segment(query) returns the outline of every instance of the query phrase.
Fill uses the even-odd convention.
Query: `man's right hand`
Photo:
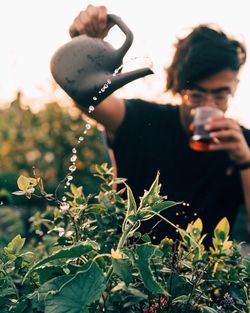
[[[114,24],[108,21],[107,14],[107,8],[104,6],[99,6],[97,7],[92,5],[88,5],[86,10],[80,12],[69,29],[69,33],[71,37],[75,37],[82,34],[85,34],[91,37],[104,38],[108,33],[110,29]]]

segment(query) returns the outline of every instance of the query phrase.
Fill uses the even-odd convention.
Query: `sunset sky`
[[[151,99],[160,99],[159,94],[163,87],[162,70],[168,63],[173,52],[172,45],[175,41],[176,36],[184,34],[189,28],[201,23],[217,23],[225,31],[242,38],[245,42],[250,54],[250,34],[248,0],[212,0],[208,1],[194,0],[175,0],[171,1],[161,0],[154,1],[116,0],[91,1],[75,0],[1,0],[0,5],[0,28],[1,38],[0,61],[0,104],[13,99],[17,89],[21,89],[27,98],[32,100],[34,104],[39,103],[53,96],[50,87],[51,79],[49,65],[52,56],[56,49],[69,40],[68,29],[76,15],[89,4],[98,5],[106,5],[109,12],[119,15],[134,33],[134,42],[126,56],[127,60],[136,57],[147,57],[153,61],[155,74],[146,80],[130,83],[123,91],[124,96],[146,96]],[[241,121],[245,125],[250,128],[250,103],[249,98],[250,62],[249,59],[241,75],[241,82],[231,108],[230,114]],[[116,28],[107,39],[112,45],[117,46],[122,42],[123,38],[120,31]],[[144,66],[145,62],[142,58],[137,62],[127,62],[132,66]]]

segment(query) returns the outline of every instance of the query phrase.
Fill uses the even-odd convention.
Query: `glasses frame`
[[[185,89],[182,93],[183,97],[184,97],[185,103],[191,107],[196,107],[201,105],[207,101],[208,97],[212,97],[213,100],[215,104],[218,108],[225,108],[227,105],[229,101],[233,96],[233,93],[230,88],[226,87],[224,88],[212,90],[204,90],[200,88]],[[196,99],[194,98],[195,94],[193,93],[196,93],[197,98]],[[201,97],[199,99],[198,96],[199,96]]]

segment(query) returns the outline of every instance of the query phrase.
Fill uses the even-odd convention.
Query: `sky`
[[[194,26],[200,23],[216,23],[226,32],[238,37],[244,41],[250,54],[250,34],[248,0],[212,0],[208,1],[194,0],[154,0],[147,0],[141,1],[137,0],[107,0],[99,1],[65,0],[0,0],[0,32],[1,38],[0,61],[0,105],[14,98],[17,90],[22,90],[27,99],[31,101],[34,107],[38,108],[43,103],[58,95],[51,87],[50,60],[56,49],[70,40],[68,29],[77,14],[89,4],[98,5],[104,5],[108,8],[108,12],[120,16],[134,34],[134,41],[126,56],[127,68],[133,68],[144,67],[150,59],[153,63],[154,75],[132,82],[120,91],[120,96],[131,97],[141,97],[160,102],[167,101],[162,92],[164,87],[163,68],[169,64],[173,51],[173,45],[177,36],[181,36]],[[250,104],[248,99],[250,76],[250,61],[248,60],[243,70],[237,93],[233,100],[229,114],[240,121],[244,125],[250,128]],[[114,47],[119,47],[124,38],[119,28],[113,30],[106,40],[110,42]],[[63,93],[59,91],[59,97],[64,97]]]

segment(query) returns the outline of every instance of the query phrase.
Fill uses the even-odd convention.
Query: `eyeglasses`
[[[205,91],[197,89],[188,89],[183,92],[184,98],[186,98],[187,104],[191,106],[197,106],[202,104],[208,100],[208,97],[211,97],[215,104],[220,107],[224,106],[228,103],[229,99],[233,96],[230,89],[215,90],[209,91]]]

